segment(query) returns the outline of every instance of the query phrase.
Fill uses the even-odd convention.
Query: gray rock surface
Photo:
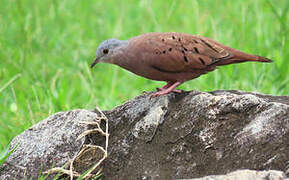
[[[289,96],[272,96],[255,93],[249,93],[238,91],[218,91],[207,93],[192,91],[179,94],[172,93],[161,97],[151,98],[151,93],[144,94],[112,110],[104,112],[109,120],[109,151],[108,158],[103,165],[103,179],[178,179],[204,177],[202,176],[225,174],[240,169],[265,170],[279,170],[289,174]],[[14,139],[11,146],[20,143],[18,148],[0,169],[0,180],[4,177],[23,177],[23,173],[28,177],[37,177],[41,171],[40,165],[42,162],[42,170],[46,170],[55,162],[59,167],[76,153],[86,140],[75,141],[79,134],[88,128],[84,126],[77,126],[79,119],[89,121],[93,120],[95,113],[85,110],[76,110],[63,113],[58,113],[37,124]],[[92,137],[96,141],[103,143],[104,138]]]
[[[76,155],[79,151],[84,143],[85,139],[84,138],[77,140],[77,137],[86,130],[89,128],[81,124],[80,121],[91,121],[97,117],[97,114],[86,110],[73,110],[73,111],[57,113],[51,116],[28,129],[17,137],[15,137],[11,143],[11,148],[16,146],[18,144],[16,149],[0,169],[0,180],[32,178],[37,180],[41,175],[41,173],[54,167],[61,167]]]

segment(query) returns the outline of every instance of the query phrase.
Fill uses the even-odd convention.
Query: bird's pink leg
[[[160,88],[157,88],[158,91],[161,91],[168,88],[175,83],[171,82],[166,82],[168,83],[164,86]]]
[[[153,97],[161,95],[167,94],[171,92],[182,92],[180,91],[176,91],[175,88],[183,83],[181,82],[176,82],[174,83],[166,89],[160,90],[162,91],[157,92],[152,95]]]

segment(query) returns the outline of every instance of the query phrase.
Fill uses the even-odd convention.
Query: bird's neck
[[[115,64],[124,68],[125,68],[126,64],[126,52],[128,44],[128,41],[126,40],[121,40],[121,42],[119,46],[113,51],[115,51],[111,61],[110,63]]]

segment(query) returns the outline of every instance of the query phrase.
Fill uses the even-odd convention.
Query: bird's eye
[[[103,52],[105,54],[106,54],[110,51],[108,49],[104,49]]]

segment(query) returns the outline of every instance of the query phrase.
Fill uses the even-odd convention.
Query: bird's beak
[[[98,57],[96,57],[92,64],[91,63],[90,68],[93,68],[99,61]]]

